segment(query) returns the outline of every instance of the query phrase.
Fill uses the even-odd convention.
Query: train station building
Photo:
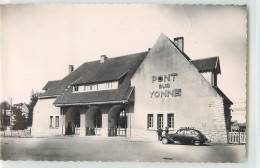
[[[74,71],[73,66],[69,66],[69,74],[62,79],[54,81],[49,81],[43,88],[44,92],[40,96],[34,110],[32,132],[32,136],[72,135],[79,136],[95,136],[108,137],[121,136],[132,139],[149,140],[157,140],[156,130],[160,127],[163,129],[168,126],[170,133],[177,130],[181,127],[194,127],[204,133],[208,139],[215,143],[227,143],[227,135],[230,129],[230,107],[232,103],[229,99],[217,86],[217,77],[221,74],[220,61],[219,57],[210,57],[203,59],[192,60],[189,56],[184,53],[184,39],[181,37],[171,40],[162,33],[152,48],[145,52],[110,58],[103,55],[96,61],[84,63]]]

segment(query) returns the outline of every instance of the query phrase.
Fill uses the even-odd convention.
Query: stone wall
[[[152,131],[142,128],[144,129],[140,128],[132,128],[131,131],[131,136],[130,138],[130,134],[129,132],[127,137],[137,141],[158,141],[158,136],[155,130],[150,130]]]
[[[217,101],[213,102],[211,108],[210,113],[210,118],[212,121],[212,127],[205,129],[202,128],[201,130],[209,140],[213,143],[227,143],[227,136],[228,132],[226,128],[225,120],[224,107],[223,101],[219,100],[220,101],[215,100]]]

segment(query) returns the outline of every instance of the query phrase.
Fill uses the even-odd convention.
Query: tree
[[[39,93],[36,92],[35,94],[32,90],[31,99],[31,100],[28,106],[29,110],[28,117],[26,124],[26,126],[32,126],[33,113],[34,107],[36,104],[38,100]]]
[[[14,118],[15,119],[14,124],[12,128],[14,130],[22,130],[26,128],[26,122],[25,118],[22,114],[22,111],[19,109],[15,107],[13,107],[12,110],[13,110]]]
[[[1,130],[5,130],[7,125],[8,127],[10,124],[10,116],[7,115],[7,110],[10,110],[10,105],[7,101],[3,101],[2,103],[1,101],[1,105],[0,109],[1,113],[0,115],[1,125]]]

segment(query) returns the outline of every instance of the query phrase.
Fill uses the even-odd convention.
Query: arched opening
[[[93,106],[89,108],[86,113],[86,135],[101,135],[102,123],[102,113],[99,107],[95,106]]]
[[[108,121],[108,128],[109,126],[108,136],[126,136],[127,130],[127,116],[126,111],[124,107],[120,105],[115,105],[109,110]]]
[[[102,114],[100,110],[95,113],[94,126],[97,128],[101,128],[102,126]]]
[[[79,135],[80,127],[80,113],[78,109],[74,107],[70,108],[69,108],[66,113],[65,122],[65,135]]]
[[[127,128],[127,119],[126,112],[123,108],[118,114],[117,119],[117,123],[116,124],[117,128]]]

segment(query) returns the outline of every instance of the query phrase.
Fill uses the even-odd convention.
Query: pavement
[[[122,161],[126,162],[130,161],[145,162],[226,162],[236,163],[245,161],[246,146],[242,145],[224,144],[226,145],[208,144],[200,146],[177,144],[169,144],[165,145],[160,142],[147,142],[130,140],[123,137],[109,137],[107,138],[97,137],[60,136],[55,137],[33,138],[3,137],[0,138],[1,144],[1,160],[13,160],[50,161],[102,161],[106,162],[111,161]]]

